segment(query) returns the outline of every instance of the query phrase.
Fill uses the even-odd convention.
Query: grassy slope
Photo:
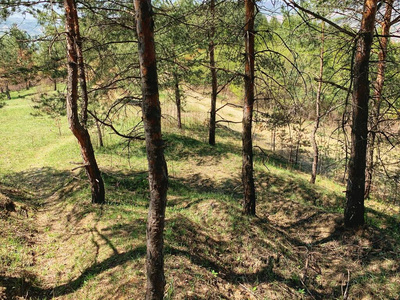
[[[394,299],[400,295],[398,207],[368,201],[368,228],[355,234],[342,230],[343,187],[327,179],[319,178],[317,186],[310,186],[307,174],[280,168],[272,153],[264,166],[261,153],[256,161],[256,183],[258,195],[257,218],[248,218],[241,214],[240,162],[240,136],[237,131],[239,127],[218,130],[217,147],[207,146],[207,131],[204,125],[208,100],[196,97],[189,96],[183,120],[187,126],[183,132],[175,131],[168,117],[164,119],[165,136],[168,146],[166,150],[170,176],[166,230],[166,299],[262,299],[341,298],[346,288],[352,299]],[[85,175],[79,170],[71,171],[74,167],[70,162],[79,162],[79,152],[63,118],[60,137],[54,120],[45,116],[35,116],[29,98],[34,91],[14,96],[0,112],[0,196],[12,199],[17,205],[17,212],[0,214],[0,296],[45,299],[142,299],[145,282],[145,228],[148,198],[144,144],[136,141],[131,145],[129,157],[116,138],[107,134],[106,148],[96,150],[106,183],[108,204],[102,207],[90,205],[90,197]],[[240,120],[240,110],[229,108],[229,116]],[[165,102],[164,111],[173,113],[173,107]]]

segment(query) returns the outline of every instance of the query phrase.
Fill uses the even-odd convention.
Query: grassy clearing
[[[400,279],[398,264],[400,258],[399,207],[369,200],[367,215],[368,227],[354,235],[342,229],[343,186],[321,177],[315,187],[308,183],[309,175],[286,167],[279,158],[268,152],[268,160],[261,153],[257,154],[255,175],[258,199],[257,218],[249,218],[241,214],[240,166],[241,162],[240,136],[234,127],[218,129],[217,147],[207,146],[207,130],[199,116],[205,114],[206,101],[197,111],[199,99],[194,98],[186,107],[186,127],[180,132],[165,118],[164,130],[170,178],[165,236],[166,299],[341,299],[346,288],[352,299],[396,299],[400,294]],[[91,205],[85,174],[79,170],[71,171],[80,158],[74,139],[68,131],[66,120],[62,119],[61,135],[54,128],[54,120],[46,116],[33,116],[32,104],[28,99],[36,92],[31,90],[7,102],[0,112],[0,196],[15,201],[16,211],[0,215],[0,298],[55,299],[142,299],[145,283],[145,229],[148,200],[145,149],[142,141],[133,142],[128,150],[116,137],[107,133],[105,147],[96,149],[107,191],[107,204],[103,206]],[[230,114],[236,118],[241,112],[232,110]]]

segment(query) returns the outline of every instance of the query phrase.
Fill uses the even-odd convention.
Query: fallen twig
[[[341,287],[343,298],[343,300],[347,300],[349,295],[349,291],[350,277],[350,272],[351,271],[347,270],[348,274],[347,279],[346,287],[343,292],[343,288],[344,284],[343,283]]]

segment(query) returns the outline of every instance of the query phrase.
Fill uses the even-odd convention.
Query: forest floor
[[[167,142],[166,155],[170,176],[165,233],[166,299],[400,299],[400,212],[398,204],[367,200],[367,225],[356,233],[343,228],[344,185],[320,176],[315,186],[308,183],[309,174],[293,169],[270,151],[256,152],[255,175],[257,194],[257,216],[252,218],[241,214],[241,188],[240,177],[241,155],[240,124],[221,127],[217,129],[217,144],[214,148],[207,144],[207,128],[205,124],[208,100],[194,90],[187,94],[182,130],[174,129],[173,117],[164,117],[164,136]],[[145,149],[143,141],[134,141],[128,146],[106,131],[104,148],[96,146],[96,152],[106,185],[107,205],[92,205],[85,174],[76,164],[80,159],[79,150],[68,129],[65,117],[58,119],[38,114],[30,100],[38,91],[34,89],[13,94],[0,113],[0,299],[143,299],[145,288],[145,238],[148,198]],[[240,121],[241,110],[230,106],[224,116]],[[173,104],[164,101],[164,112],[173,116]],[[258,143],[263,148],[263,137],[260,132]]]

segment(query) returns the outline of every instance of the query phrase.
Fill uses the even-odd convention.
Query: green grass
[[[216,147],[207,145],[207,129],[201,120],[192,119],[181,132],[169,124],[163,127],[166,144],[165,152],[170,174],[166,216],[165,241],[166,299],[294,299],[309,298],[340,299],[342,295],[340,288],[350,271],[350,295],[354,298],[370,297],[391,299],[400,293],[399,275],[396,270],[399,254],[399,211],[397,206],[375,201],[367,202],[367,229],[354,235],[342,229],[343,195],[344,186],[325,177],[319,177],[316,185],[309,184],[309,174],[291,168],[284,160],[267,151],[268,160],[257,150],[255,160],[255,177],[257,192],[257,218],[242,215],[240,170],[241,164],[240,134],[232,129],[219,127]],[[110,132],[105,131],[105,147],[95,149],[105,182],[107,203],[103,206],[90,205],[90,194],[85,173],[81,170],[71,171],[81,159],[74,137],[69,132],[65,116],[60,119],[61,137],[53,119],[45,115],[37,116],[29,98],[35,96],[35,89],[12,94],[13,98],[0,109],[0,193],[16,203],[18,211],[0,219],[0,295],[30,297],[37,299],[101,299],[108,296],[123,299],[142,299],[145,284],[146,224],[149,195],[144,141],[133,141],[129,146]],[[23,206],[28,210],[28,217],[21,214]]]
[[[0,139],[2,142],[0,145],[0,174],[6,174],[45,166],[63,170],[70,161],[74,161],[79,154],[79,150],[67,127],[67,119],[63,118],[61,130],[61,137],[56,126],[56,121],[47,116],[34,116],[33,104],[27,96],[23,98],[17,98],[16,92],[11,92],[12,100],[7,101],[7,105],[1,109],[0,120]],[[29,91],[25,91],[24,95],[30,95]]]

